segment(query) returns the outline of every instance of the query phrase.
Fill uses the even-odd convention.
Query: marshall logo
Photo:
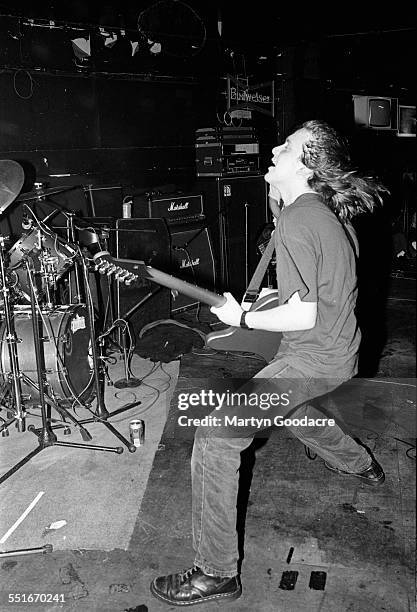
[[[173,212],[181,210],[187,210],[189,207],[189,202],[177,203],[176,203],[173,201],[172,200],[167,210],[170,212]]]
[[[193,267],[198,266],[200,262],[200,258],[196,258],[194,259],[182,259],[180,266],[181,269],[184,269]]]

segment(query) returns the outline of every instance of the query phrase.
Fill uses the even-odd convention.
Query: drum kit
[[[22,224],[24,231],[20,239],[7,249],[8,238],[0,235],[0,431],[3,436],[8,435],[10,425],[14,423],[19,432],[26,432],[26,419],[30,409],[39,411],[42,425],[39,429],[30,424],[27,429],[38,437],[38,447],[0,478],[0,484],[42,450],[53,445],[99,450],[121,454],[124,448],[58,441],[54,430],[63,428],[65,433],[70,433],[69,424],[78,429],[83,440],[89,442],[93,437],[83,425],[94,422],[101,422],[133,453],[137,448],[113,427],[108,418],[131,407],[124,407],[109,414],[104,403],[104,374],[103,343],[98,342],[95,332],[95,313],[89,285],[90,264],[92,260],[84,246],[75,240],[74,213],[61,209],[67,220],[66,239],[52,230],[46,222],[49,216],[40,221],[30,207],[29,203],[47,199],[66,188],[38,189],[18,196],[24,181],[24,173],[20,164],[11,160],[0,160],[0,217],[14,201],[21,203],[28,213]],[[75,406],[88,408],[92,418],[81,420],[73,415]],[[57,411],[61,419],[52,419],[51,408]],[[97,401],[95,409],[90,408],[93,398]],[[63,290],[68,300],[62,300]]]

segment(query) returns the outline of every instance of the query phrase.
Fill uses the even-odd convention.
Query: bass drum
[[[52,310],[42,311],[42,330],[45,361],[45,373],[47,385],[47,393],[54,399],[67,402],[71,405],[88,401],[92,395],[94,384],[90,339],[88,327],[87,311],[84,305],[59,306]],[[14,325],[18,341],[17,346],[19,369],[37,385],[38,381],[32,323],[32,315],[29,307],[14,307]],[[1,375],[3,379],[7,378],[10,371],[10,364],[9,353],[7,344],[5,322],[0,326],[1,354]],[[22,379],[22,392],[25,401],[34,404],[39,404],[39,392],[29,384]]]

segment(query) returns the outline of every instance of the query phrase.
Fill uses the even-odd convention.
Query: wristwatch
[[[253,329],[247,326],[245,319],[246,319],[246,315],[248,311],[243,311],[241,316],[240,323],[240,327],[244,329],[250,330]]]

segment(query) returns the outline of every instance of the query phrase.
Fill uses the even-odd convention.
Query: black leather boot
[[[238,576],[226,577],[218,577],[205,574],[200,568],[194,566],[188,570],[174,574],[158,577],[151,583],[150,590],[154,596],[168,604],[182,606],[192,605],[209,601],[220,601],[240,598],[242,591],[240,581]]]
[[[365,470],[361,472],[353,473],[348,472],[335,467],[325,462],[325,467],[330,470],[341,475],[355,477],[360,480],[365,484],[374,486],[378,486],[382,484],[385,480],[385,475],[383,470],[380,464],[374,459],[373,459],[370,467]]]

